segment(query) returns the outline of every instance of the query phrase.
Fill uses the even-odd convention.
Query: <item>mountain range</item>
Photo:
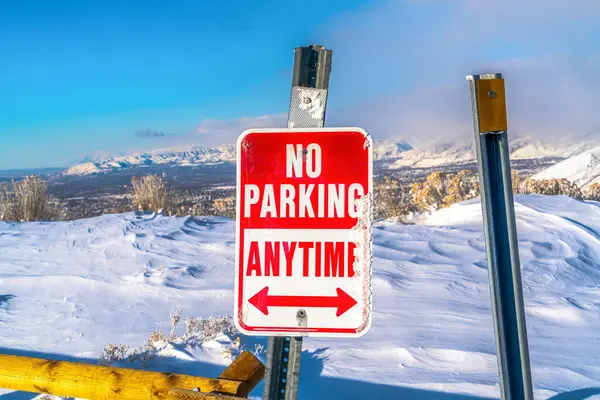
[[[62,175],[85,175],[114,172],[126,169],[146,166],[196,166],[234,163],[236,157],[234,144],[208,148],[196,146],[185,149],[163,149],[123,156],[87,158],[64,171]],[[412,140],[375,140],[374,145],[374,160],[382,162],[382,168],[395,169],[406,167],[427,168],[453,164],[472,163],[475,159],[472,137],[459,140],[452,139]],[[511,159],[535,159],[546,158],[565,159],[584,152],[600,145],[600,135],[542,139],[538,137],[519,135],[511,139],[509,143]]]
[[[235,162],[235,145],[225,145],[211,148],[199,147],[191,147],[185,150],[161,149],[146,153],[140,153],[124,156],[89,159],[75,165],[67,169],[63,174],[66,175],[84,175],[113,172],[125,169],[139,167],[156,165],[177,166],[189,166],[212,165],[231,162]]]

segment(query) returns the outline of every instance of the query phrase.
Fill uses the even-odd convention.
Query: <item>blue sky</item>
[[[327,124],[364,126],[377,138],[422,136],[435,134],[462,135],[470,129],[468,88],[464,76],[474,72],[498,71],[506,73],[511,126],[527,132],[584,133],[600,129],[597,97],[600,41],[600,4],[594,0],[505,1],[469,0],[356,0],[254,1],[232,0],[129,1],[3,0],[0,6],[0,169],[62,166],[87,154],[117,154],[182,145],[214,145],[231,142],[246,127],[283,126],[289,100],[293,47],[315,43],[323,44],[334,50]]]

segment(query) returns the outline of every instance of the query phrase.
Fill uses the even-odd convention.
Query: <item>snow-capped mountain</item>
[[[412,149],[412,145],[405,141],[393,141],[382,140],[378,141],[374,141],[373,146],[373,155],[376,160],[389,159],[399,158],[403,153]]]
[[[476,159],[472,136],[468,136],[459,140],[453,139],[436,139],[397,143],[391,142],[381,142],[375,145],[375,158],[390,161],[386,168],[395,169],[404,167],[426,168],[472,162]],[[510,155],[512,160],[527,159],[558,158],[567,158],[600,145],[600,137],[594,135],[575,137],[540,139],[536,137],[524,135],[510,137],[509,142]]]
[[[444,139],[379,140],[374,141],[374,160],[386,161],[384,168],[395,169],[404,167],[425,168],[473,162],[475,158],[472,135],[466,135],[458,141],[454,138]],[[235,145],[224,145],[215,148],[195,147],[180,149],[166,149],[130,155],[103,158],[93,157],[75,165],[63,173],[66,175],[84,175],[117,171],[134,167],[158,165],[173,166],[189,166],[212,165],[235,162]],[[542,139],[521,135],[510,139],[511,159],[567,158],[600,145],[600,135],[554,139]]]
[[[527,159],[553,157],[554,158],[568,158],[598,146],[600,146],[600,134],[591,134],[583,136],[567,136],[559,138],[542,138],[523,135],[514,137],[510,139],[509,147],[511,152],[512,159]]]
[[[475,156],[472,147],[472,142],[465,140],[459,142],[455,141],[447,141],[439,140],[430,140],[418,142],[414,142],[402,152],[394,156],[379,158],[390,161],[386,168],[395,169],[405,167],[425,168],[451,164],[465,163],[474,160]]]
[[[563,178],[575,183],[580,187],[586,187],[596,182],[600,184],[600,146],[599,146],[564,160],[544,170],[533,176],[534,179],[561,179]]]
[[[103,159],[77,164],[65,171],[64,175],[85,175],[97,173],[105,173],[134,167],[158,165],[186,166],[213,165],[235,161],[235,145],[226,145],[213,148],[193,147],[187,150],[177,151],[172,149],[164,150],[156,150],[149,153],[143,153],[126,156],[111,157]]]

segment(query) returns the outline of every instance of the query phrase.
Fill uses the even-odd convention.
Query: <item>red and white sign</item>
[[[361,336],[369,329],[371,321],[371,270],[372,160],[372,140],[366,132],[357,128],[253,129],[244,132],[237,140],[237,202],[235,308],[235,323],[240,331],[249,335],[272,336]]]

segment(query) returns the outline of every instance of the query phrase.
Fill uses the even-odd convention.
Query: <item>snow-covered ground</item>
[[[75,360],[96,360],[107,343],[141,346],[156,327],[169,331],[169,312],[181,308],[184,316],[203,317],[231,314],[233,306],[234,222],[223,218],[182,218],[128,213],[69,222],[49,223],[0,223],[0,352]],[[499,396],[495,350],[479,200],[473,200],[435,213],[422,225],[405,226],[381,222],[374,229],[373,325],[369,333],[358,339],[305,339],[301,369],[300,399],[423,399],[448,400]],[[582,399],[600,392],[600,203],[583,203],[564,197],[530,196],[516,196],[524,289],[536,399],[548,398],[565,391],[555,399]],[[225,336],[199,347],[167,346],[148,364],[146,368],[216,377],[229,361],[221,355],[232,342]],[[0,392],[1,400],[22,400],[34,398],[33,394]],[[242,337],[242,347],[252,351],[266,339]],[[262,384],[252,394],[260,398]]]
[[[540,172],[533,176],[534,179],[560,179],[564,178],[575,183],[580,187],[584,188],[594,183],[600,183],[600,147],[596,147],[562,161]]]

